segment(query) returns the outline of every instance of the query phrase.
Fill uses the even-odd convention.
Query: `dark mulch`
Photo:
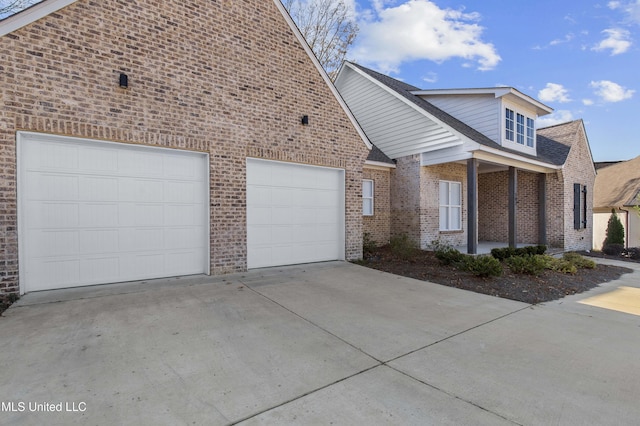
[[[18,298],[15,294],[6,294],[0,293],[0,316],[2,316],[2,314],[11,304],[15,302]]]
[[[602,283],[617,279],[624,274],[633,272],[631,269],[605,265],[597,265],[597,269],[581,269],[574,275],[555,272],[546,270],[541,276],[535,276],[512,273],[504,263],[504,274],[500,277],[479,278],[468,272],[461,271],[452,266],[442,265],[432,252],[420,251],[410,260],[404,260],[394,256],[388,246],[378,249],[359,264],[375,269],[399,275],[481,293],[533,304],[559,299],[565,296],[580,293],[595,287]]]

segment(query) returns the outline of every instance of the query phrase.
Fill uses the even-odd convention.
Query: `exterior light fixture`
[[[303,117],[302,115],[301,124],[304,125],[308,125],[309,123],[309,117],[308,115],[304,115]]]
[[[119,77],[119,84],[120,88],[127,89],[128,87],[128,77],[126,74],[122,73],[121,73]]]

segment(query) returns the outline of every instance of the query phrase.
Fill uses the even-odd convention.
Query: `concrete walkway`
[[[536,425],[635,424],[640,416],[640,367],[640,316],[618,311],[614,302],[605,308],[586,303],[623,288],[639,289],[640,264],[633,273],[586,293],[535,306],[395,276],[340,261],[322,264],[266,269],[222,277],[197,277],[28,294],[0,317],[0,424],[150,424],[335,424]]]

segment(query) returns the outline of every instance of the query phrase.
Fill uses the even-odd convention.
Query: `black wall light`
[[[121,73],[119,77],[119,86],[124,89],[128,88],[128,77],[126,74],[122,73]]]
[[[307,115],[303,115],[301,121],[302,125],[308,125],[309,123],[309,116]]]

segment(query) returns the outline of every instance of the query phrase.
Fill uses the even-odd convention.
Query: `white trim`
[[[367,160],[366,160],[364,165],[363,167],[371,169],[395,169],[397,165],[388,163],[375,161]]]
[[[303,48],[315,66],[336,99],[346,114],[365,144],[370,149],[372,149],[372,143],[371,143],[356,119],[324,69],[321,65],[308,43],[293,20],[284,6],[281,0],[273,0],[276,6],[279,10]]]
[[[45,0],[0,21],[0,36],[4,36],[53,13],[77,1],[78,0]]]

